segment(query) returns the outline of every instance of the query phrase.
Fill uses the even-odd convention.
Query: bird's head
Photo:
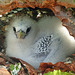
[[[36,26],[37,22],[28,16],[24,16],[22,15],[20,16],[15,16],[12,20],[11,22],[10,20],[10,24],[9,31],[12,33],[9,33],[13,35],[13,37],[16,37],[18,39],[24,39],[29,40],[25,38],[28,38],[30,39],[36,35],[37,29],[37,24]],[[32,37],[30,38],[28,37]],[[11,29],[12,29],[12,30],[11,31]]]
[[[26,30],[20,29],[18,31],[16,27],[13,27],[14,34],[15,34],[18,39],[23,39],[27,36],[31,29],[31,26],[29,27],[25,29]]]

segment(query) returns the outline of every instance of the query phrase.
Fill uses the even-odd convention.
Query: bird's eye
[[[29,32],[31,29],[31,27],[29,27],[28,29],[27,27],[26,33],[30,33]]]
[[[16,28],[14,27],[13,26],[13,31],[16,32]]]

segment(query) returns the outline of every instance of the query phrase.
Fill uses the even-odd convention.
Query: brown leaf
[[[39,67],[39,70],[44,73],[45,72],[47,72],[57,70],[61,70],[63,72],[72,71],[70,72],[75,72],[75,62],[74,61],[70,64],[66,64],[63,62],[59,62],[55,64],[49,63],[41,63]]]
[[[21,68],[21,69],[18,74],[19,75],[26,75],[24,68]]]
[[[4,59],[0,57],[0,65],[5,65],[5,60]]]
[[[63,62],[59,62],[54,65],[59,68],[60,68],[61,71],[65,72],[66,71],[70,71],[70,68],[67,66],[70,64],[66,64]]]
[[[67,8],[71,7],[75,7],[75,4],[73,4],[74,2],[72,4],[70,0],[70,3],[66,2],[67,1],[63,2],[62,1],[62,0],[61,1],[57,0],[0,0],[0,14],[3,14],[10,11],[11,10],[15,8],[19,8],[17,7],[23,8],[27,7],[36,8],[34,7],[42,8],[47,7],[45,8],[50,8],[51,5],[53,7],[58,5],[59,6],[65,6]]]
[[[71,69],[71,71],[75,72],[75,61],[74,61],[70,64],[69,68]]]
[[[38,75],[37,71],[29,64],[24,61],[20,59],[19,61],[23,64],[21,65],[24,65],[27,69],[29,73],[29,75]]]
[[[51,63],[40,63],[39,70],[43,72],[47,69],[49,68],[50,69],[51,68],[52,70],[52,66],[55,66]]]
[[[2,68],[0,68],[0,75],[11,75],[6,69]]]
[[[71,54],[74,56],[75,56],[75,54]]]

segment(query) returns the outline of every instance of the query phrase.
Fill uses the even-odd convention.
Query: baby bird
[[[33,19],[28,16],[20,15],[22,16],[15,16],[10,23],[10,24],[7,29],[6,36],[6,41],[7,45],[6,49],[6,53],[8,56],[15,57],[19,58],[25,61],[31,65],[36,69],[38,69],[39,66],[41,62],[50,62],[55,63],[61,61],[63,61],[67,56],[72,54],[73,52],[74,54],[75,48],[75,40],[70,39],[72,38],[69,34],[66,28],[62,26],[62,24],[60,20],[56,17],[50,17],[52,16],[47,17],[49,16],[44,17],[38,21],[33,20]]]

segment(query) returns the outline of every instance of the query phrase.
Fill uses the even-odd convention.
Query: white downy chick
[[[74,39],[70,39],[72,38],[69,34],[66,28],[62,26],[62,24],[60,20],[56,17],[49,17],[51,16],[44,17],[37,22],[29,17],[27,16],[16,16],[12,21],[8,27],[8,29],[6,35],[6,40],[7,44],[6,53],[8,56],[16,57],[21,59],[25,61],[31,65],[35,68],[37,69],[39,66],[41,62],[50,62],[55,63],[61,61],[62,61],[69,55],[70,55],[75,52],[75,41]]]

